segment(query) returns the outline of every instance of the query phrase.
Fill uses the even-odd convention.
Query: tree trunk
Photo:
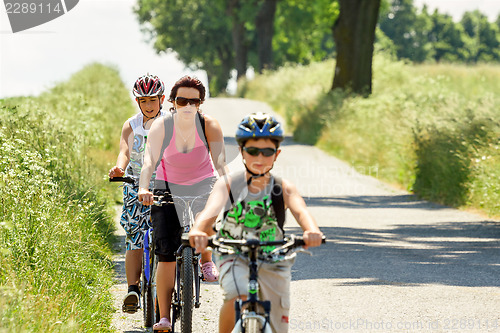
[[[375,30],[377,22],[381,0],[339,0],[340,6],[340,14],[333,27],[333,36],[336,44],[337,54],[336,64],[332,90],[338,88],[360,94],[369,95],[372,91],[372,63],[375,35]]]
[[[262,4],[257,14],[256,18],[257,42],[257,48],[259,63],[258,73],[262,73],[262,69],[273,68],[273,60],[272,41],[274,33],[274,19],[278,0],[265,0]]]
[[[230,0],[228,2],[227,13],[231,16],[232,20],[232,37],[233,45],[235,53],[235,67],[237,71],[237,79],[245,76],[247,71],[248,53],[248,42],[246,36],[245,23],[240,20],[239,17],[241,7],[240,0]]]

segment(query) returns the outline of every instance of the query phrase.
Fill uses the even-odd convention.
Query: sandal
[[[201,269],[203,274],[204,280],[208,282],[214,282],[218,280],[219,274],[219,273],[215,264],[211,261],[210,261],[201,265]]]
[[[158,323],[154,324],[153,329],[154,331],[171,332],[171,328],[172,326],[169,320],[165,317],[162,317]]]

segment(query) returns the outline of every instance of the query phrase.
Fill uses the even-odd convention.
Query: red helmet
[[[156,76],[147,74],[138,78],[134,85],[133,89],[133,93],[136,98],[140,97],[159,96],[163,96],[165,88],[164,83]]]

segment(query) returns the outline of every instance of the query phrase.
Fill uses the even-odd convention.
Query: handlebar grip
[[[295,239],[295,246],[304,246],[306,245],[302,236],[296,236]],[[326,242],[326,238],[324,235],[322,238],[322,244],[325,244]]]
[[[189,235],[187,234],[182,234],[181,239],[182,246],[183,245],[188,246],[190,246],[189,237]]]
[[[132,184],[136,183],[135,182],[135,180],[131,177],[112,177],[114,178],[109,178],[109,182],[124,182]]]

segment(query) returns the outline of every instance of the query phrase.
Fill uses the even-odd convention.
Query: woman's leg
[[[157,269],[157,292],[160,314],[160,318],[166,317],[171,321],[170,311],[171,307],[172,295],[174,289],[175,281],[175,272],[176,262],[159,262]]]

